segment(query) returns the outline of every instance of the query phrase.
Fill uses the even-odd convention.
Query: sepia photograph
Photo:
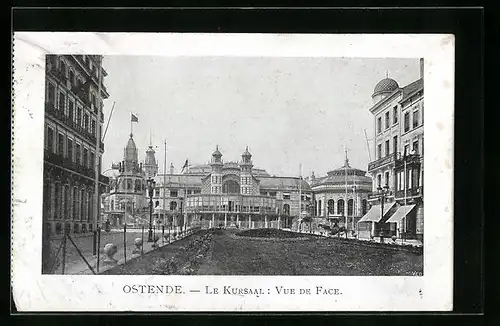
[[[12,283],[15,302],[24,311],[328,311],[397,311],[448,310],[452,308],[453,272],[453,35],[305,35],[114,33],[22,33],[15,34],[13,158]],[[424,205],[424,179],[431,182]],[[424,150],[424,128],[431,140]]]

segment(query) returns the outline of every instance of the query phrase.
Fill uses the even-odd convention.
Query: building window
[[[393,152],[396,153],[398,152],[398,138],[399,137],[395,136],[393,138]]]
[[[389,177],[389,172],[385,172],[385,186],[389,186],[389,180],[390,182]]]
[[[49,179],[45,179],[43,185],[43,200],[44,206],[43,204],[45,218],[51,218],[51,180]]]
[[[47,130],[47,149],[49,153],[53,153],[53,149],[54,135],[53,129],[49,127]]]
[[[88,192],[87,194],[88,198],[87,203],[87,208],[88,212],[87,217],[87,221],[91,221],[93,218],[93,197],[91,193],[92,192]]]
[[[78,144],[76,144],[75,147],[75,161],[77,164],[81,164],[81,146]]]
[[[424,138],[420,139],[422,140],[421,149],[422,147],[421,154],[422,155],[424,155]]]
[[[364,199],[362,201],[362,213],[364,216],[367,212],[367,201],[368,200]]]
[[[160,197],[160,189],[155,189],[155,197]]]
[[[413,128],[415,128],[419,126],[419,110],[417,110],[413,112]]]
[[[393,122],[395,125],[398,121],[398,108],[399,107],[395,106],[393,108]]]
[[[409,144],[406,144],[404,147],[404,154],[408,155],[409,153]]]
[[[90,154],[90,166],[88,167],[92,168],[95,168],[95,156],[94,152],[91,151]]]
[[[83,151],[82,164],[84,167],[88,167],[88,149],[84,148]]]
[[[353,216],[354,212],[354,201],[353,199],[349,199],[348,201],[347,214],[349,216]]]
[[[290,208],[289,204],[284,204],[283,207],[283,211],[284,215],[290,215]]]
[[[380,159],[382,156],[382,145],[380,144],[378,144],[377,149],[377,159]]]
[[[77,109],[77,114],[76,121],[78,126],[82,126],[82,109],[83,108],[79,107]]]
[[[419,143],[418,139],[414,141],[413,144],[413,149],[414,153],[418,155],[419,153],[419,149],[418,147]]]
[[[62,156],[64,156],[64,138],[63,134],[58,133],[58,142],[57,146],[58,154]]]
[[[51,105],[55,106],[55,96],[56,92],[54,84],[48,83],[48,103],[53,104]]]
[[[171,201],[169,207],[171,211],[173,211],[177,209],[177,203],[175,201]]]
[[[72,87],[74,85],[74,81],[75,77],[74,73],[70,68],[69,75],[69,80]]]
[[[286,193],[287,194],[283,194],[283,199],[286,200],[290,200],[290,194]]]
[[[67,143],[67,156],[70,161],[73,162],[73,142],[72,140],[68,138]]]
[[[406,112],[404,115],[404,130],[405,132],[409,131],[410,127],[410,117],[409,112]]]
[[[389,140],[386,140],[385,143],[385,156],[388,156],[390,153],[390,147]]]
[[[70,100],[68,103],[68,117],[71,122],[75,121],[74,120],[74,105],[73,101]]]
[[[378,117],[377,122],[377,133],[381,133],[382,129],[382,122],[381,117]]]
[[[70,212],[69,211],[69,187],[68,185],[64,185],[63,190],[63,214],[62,218],[67,219],[68,217]]]
[[[385,129],[388,129],[390,126],[390,113],[388,110],[385,114]]]
[[[381,187],[381,174],[378,174],[377,177],[377,186],[378,188]]]
[[[89,128],[89,115],[85,114],[84,119],[84,130],[88,132]]]
[[[344,201],[343,199],[339,199],[337,203],[337,214],[342,215],[344,215]]]
[[[176,190],[171,190],[170,193],[170,197],[177,197],[178,195],[178,191]]]
[[[59,110],[60,110],[64,112],[65,111],[66,97],[63,93],[59,93],[59,108],[58,106]]]
[[[91,125],[91,134],[94,136],[96,136],[96,121],[94,120],[92,120]]]
[[[334,214],[334,201],[335,200],[332,199],[328,200],[327,204],[328,208],[328,214]]]

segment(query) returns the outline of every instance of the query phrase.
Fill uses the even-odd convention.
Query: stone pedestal
[[[117,252],[118,250],[116,245],[111,243],[107,243],[109,244],[106,244],[103,251],[104,251],[105,257],[103,261],[104,264],[109,265],[113,265],[117,263],[117,260],[113,257]]]
[[[134,241],[135,248],[134,249],[132,252],[132,254],[141,254],[142,252],[143,240],[140,238],[136,238]]]

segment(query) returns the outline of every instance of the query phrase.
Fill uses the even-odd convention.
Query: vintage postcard
[[[450,311],[453,307],[453,209],[454,35],[360,34],[345,35],[257,34],[69,33],[22,33],[15,33],[13,73],[12,288],[18,311],[333,311]]]

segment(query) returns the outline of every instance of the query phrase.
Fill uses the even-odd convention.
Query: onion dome
[[[246,149],[244,153],[243,151],[242,157],[246,158],[245,157],[251,158],[250,157],[252,156],[248,150],[248,146],[246,146]]]
[[[214,157],[218,157],[218,158],[222,157],[222,155],[218,149],[218,145],[217,144],[216,149],[213,153],[212,156]]]
[[[374,97],[381,94],[389,94],[393,92],[398,89],[399,89],[399,86],[397,82],[393,79],[389,78],[385,78],[378,82],[375,87],[374,90],[372,97]]]

